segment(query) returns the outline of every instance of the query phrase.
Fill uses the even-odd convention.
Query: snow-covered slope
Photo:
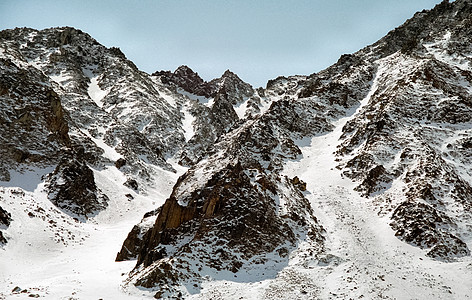
[[[431,11],[422,11],[376,43],[353,54],[343,55],[334,66],[307,76],[278,77],[256,90],[228,70],[220,78],[206,82],[187,66],[150,75],[138,70],[118,48],[105,48],[87,34],[72,28],[53,28],[40,31],[24,28],[0,32],[0,298],[10,299],[40,297],[55,299],[128,298],[253,299],[466,299],[472,295],[472,215],[472,137],[471,0],[443,1]]]

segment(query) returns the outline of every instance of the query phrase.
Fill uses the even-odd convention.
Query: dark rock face
[[[48,83],[47,78],[35,68],[22,69],[10,60],[0,59],[0,70],[1,74],[0,81],[0,98],[3,102],[0,106],[0,137],[2,145],[0,152],[1,156],[0,163],[4,179],[9,180],[9,174],[7,170],[26,162],[37,166],[53,164],[61,147],[70,147],[70,140],[68,133],[69,127],[59,97]]]
[[[181,66],[173,73],[166,71],[157,72],[153,74],[162,82],[177,87],[177,90],[182,89],[188,93],[194,95],[206,97],[206,103],[202,103],[197,100],[186,104],[189,112],[195,119],[193,123],[194,134],[179,153],[180,164],[187,166],[191,166],[204,157],[218,139],[240,123],[241,119],[258,113],[260,104],[260,99],[255,93],[251,85],[244,82],[235,74],[228,70],[219,78],[208,82],[203,81],[200,77],[187,66]],[[242,116],[238,116],[234,108],[246,101],[248,101],[246,113]]]
[[[192,195],[183,201],[187,202],[186,206],[180,205],[174,194],[164,205],[154,227],[149,236],[149,243],[142,251],[137,264],[143,263],[147,268],[153,261],[152,257],[153,249],[160,244],[171,244],[175,238],[189,233],[195,234],[195,239],[204,240],[209,239],[206,235],[210,233],[215,236],[227,237],[224,248],[233,249],[244,254],[243,260],[257,254],[271,252],[278,246],[286,242],[292,245],[295,241],[294,234],[287,225],[283,224],[276,215],[271,196],[276,190],[275,186],[266,186],[262,185],[258,188],[254,188],[251,184],[251,179],[243,171],[240,164],[234,166],[230,165],[213,175],[203,188],[201,193]],[[231,220],[233,215],[244,216],[235,222]],[[267,178],[261,177],[259,182],[266,182]],[[182,230],[178,236],[172,232]],[[215,265],[220,264],[216,260]],[[237,266],[231,268],[237,270]]]
[[[9,226],[11,221],[11,216],[7,211],[0,207],[0,225]]]
[[[58,165],[54,171],[47,180],[47,188],[51,202],[59,208],[78,217],[87,219],[106,207],[107,205],[108,197],[100,192],[95,183],[93,172],[85,163],[73,158],[65,157]]]
[[[12,220],[11,218],[11,214],[9,213],[1,207],[0,208],[0,229],[4,229],[9,226]],[[2,231],[0,231],[0,245],[8,243],[5,237],[4,236]]]
[[[220,78],[212,80],[208,84],[215,93],[215,98],[218,94],[222,95],[226,95],[227,100],[233,105],[240,103],[246,98],[250,97],[255,93],[251,85],[243,81],[234,73],[228,70],[227,69]]]
[[[393,211],[391,227],[395,230],[395,235],[407,242],[422,248],[432,249],[428,253],[430,257],[445,259],[470,255],[470,252],[466,244],[460,239],[454,235],[448,232],[447,228],[453,225],[452,221],[445,215],[440,216],[438,211],[428,205],[418,202],[404,202]]]
[[[470,36],[470,29],[467,25],[471,23],[471,14],[472,10],[470,0],[459,0],[452,3],[448,1],[443,1],[430,11],[424,11],[416,13],[414,17],[408,20],[402,25],[390,32],[383,38],[373,45],[373,47],[379,47],[378,52],[384,57],[399,51],[405,54],[415,54],[423,51],[423,44],[433,40],[435,36],[444,32],[444,30],[450,30],[453,36],[461,37],[456,39],[461,41],[457,45],[462,47],[467,44],[467,40],[461,39],[465,36]]]
[[[214,97],[214,92],[208,84],[195,72],[187,66],[181,66],[172,73],[169,71],[159,71],[152,74],[154,76],[159,76],[163,83],[167,84],[172,83],[186,91],[193,94],[208,97],[206,98]]]
[[[306,98],[314,96],[319,97],[330,106],[340,106],[344,108],[352,107],[365,97],[366,89],[370,86],[376,67],[363,56],[358,54],[351,55],[343,55],[336,64],[329,68],[318,73],[310,75],[303,84],[298,96],[300,98]],[[348,78],[350,80],[342,80]]]
[[[195,72],[187,66],[179,66],[173,73],[169,71],[159,71],[151,74],[160,78],[163,83],[168,84],[172,84],[183,89],[185,91],[199,96],[203,96],[207,98],[214,98],[219,94],[230,94],[230,103],[234,105],[242,101],[244,97],[249,97],[253,95],[254,91],[250,85],[244,82],[234,73],[228,70],[223,74],[221,78],[216,79],[206,82]]]
[[[214,103],[210,111],[212,118],[212,123],[214,127],[218,129],[218,137],[225,133],[235,124],[238,119],[238,117],[235,111],[227,93],[223,89],[215,98]]]
[[[157,295],[176,292],[175,288],[183,281],[189,281],[199,284],[198,277],[192,270],[205,267],[209,267],[219,271],[227,270],[236,273],[253,258],[265,263],[265,254],[274,252],[279,256],[278,260],[285,260],[298,239],[299,229],[304,228],[317,247],[322,248],[322,238],[320,229],[313,223],[315,219],[309,206],[298,188],[291,187],[299,202],[292,204],[299,209],[291,208],[286,216],[279,216],[274,198],[280,192],[276,182],[270,176],[261,174],[254,170],[252,174],[248,174],[239,162],[234,165],[230,164],[213,174],[205,184],[196,191],[180,196],[178,187],[187,183],[185,176],[181,178],[174,189],[173,193],[163,206],[152,228],[144,236],[143,241],[132,244],[137,234],[130,233],[120,253],[127,249],[141,248],[138,256],[137,271],[146,268],[150,270],[136,277],[136,284],[148,288],[160,287]],[[198,256],[198,263],[189,265],[188,259]],[[287,179],[281,184],[291,186]],[[169,259],[175,262],[169,265]]]
[[[160,213],[163,207],[158,208],[145,214],[141,222],[133,227],[123,244],[123,245],[115,260],[118,261],[122,261],[134,259],[138,258],[139,253],[145,246],[144,244],[146,240],[150,230],[155,222],[156,218]]]

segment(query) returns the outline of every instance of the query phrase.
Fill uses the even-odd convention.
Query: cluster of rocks
[[[1,207],[0,208],[0,229],[5,229],[9,226],[11,221],[12,221],[11,216],[11,214],[9,213]],[[0,231],[0,245],[2,244],[6,244],[7,242],[6,238],[4,236],[2,231]]]

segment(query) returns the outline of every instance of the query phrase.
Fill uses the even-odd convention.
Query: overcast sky
[[[334,63],[341,54],[354,52],[377,40],[412,16],[417,11],[434,7],[441,0],[291,0],[281,1],[233,0],[194,1],[186,0],[131,0],[127,1],[107,0],[78,0],[74,1],[54,0],[0,0],[0,29],[19,27],[30,27],[38,29],[61,26],[73,26],[90,34],[106,47],[117,46],[142,70],[151,73],[157,70],[172,70],[185,63],[207,80],[218,77],[228,68],[254,86],[265,86],[267,81],[281,75],[310,74],[321,70]]]

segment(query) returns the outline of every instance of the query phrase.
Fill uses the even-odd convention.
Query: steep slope
[[[368,64],[358,61],[356,70],[339,72],[336,77],[330,77],[320,84],[325,92],[316,97],[298,99],[306,84],[306,77],[279,78],[269,83],[263,96],[272,99],[272,104],[265,112],[250,119],[221,138],[205,158],[191,168],[176,184],[171,195],[162,208],[151,213],[131,232],[117,258],[121,260],[137,257],[137,265],[130,278],[130,283],[156,291],[156,298],[199,293],[208,280],[220,280],[230,278],[235,281],[249,283],[262,279],[273,280],[290,262],[290,254],[303,244],[303,254],[307,259],[317,260],[324,256],[323,228],[318,222],[306,198],[306,185],[294,174],[288,178],[281,173],[287,160],[300,160],[301,151],[294,141],[307,139],[313,136],[329,132],[332,128],[331,122],[345,114],[350,106],[358,104],[368,94],[372,81],[374,68]],[[333,69],[348,70],[355,62],[341,60]],[[155,221],[154,227],[148,225],[152,214]],[[345,95],[338,98],[334,95]]]
[[[263,297],[356,297],[386,298],[405,297],[404,284],[400,288],[397,276],[409,282],[412,297],[419,297],[426,286],[431,297],[446,297],[450,292],[461,298],[470,293],[467,283],[471,274],[464,268],[470,261],[470,165],[465,162],[468,155],[467,142],[470,136],[470,51],[466,26],[471,18],[471,2],[457,1],[453,3],[443,2],[431,11],[420,13],[377,43],[354,54],[342,56],[337,64],[317,74],[277,79],[269,82],[263,96],[271,99],[271,106],[267,111],[233,130],[216,145],[218,151],[190,169],[177,183],[171,196],[160,211],[156,211],[156,221],[135,249],[138,259],[137,266],[131,274],[130,283],[157,290],[156,297],[178,295],[206,294],[210,298],[229,281],[235,290],[244,281]],[[228,205],[228,212],[220,202],[227,198],[240,207],[252,202],[254,197],[241,192],[249,189],[239,177],[232,177],[242,169],[253,170],[254,165],[245,161],[258,162],[272,176],[293,178],[286,186],[275,190],[276,199],[284,197],[292,184],[305,181],[311,206],[314,215],[325,221],[331,231],[316,241],[319,251],[307,250],[302,247],[313,242],[300,236],[283,268],[279,268],[269,277],[251,278],[252,270],[264,270],[264,266],[245,266],[241,272],[231,264],[241,256],[239,247],[253,240],[245,238],[235,244],[228,233],[203,224],[215,223],[224,228],[231,222],[234,232],[251,232],[253,226],[247,220],[243,229],[238,226],[239,213]],[[318,285],[295,292],[279,277],[294,276],[293,272],[319,278],[328,275],[331,295],[321,290]],[[462,280],[442,278],[438,271],[442,263],[428,259],[425,255],[441,261],[455,261],[446,268],[448,274],[462,274]],[[282,150],[284,143],[295,155],[277,155],[270,144],[274,132]],[[308,270],[295,263],[301,257],[310,257],[315,266]],[[206,236],[209,241],[223,241],[217,246],[202,249],[196,246]],[[216,179],[242,183],[235,189],[234,183],[222,190],[213,183]],[[225,221],[212,213],[222,205],[222,215],[233,213],[231,221]],[[349,272],[359,275],[359,285],[353,284],[354,275],[341,280],[333,279]],[[261,238],[259,248],[277,242],[280,233],[269,241]],[[426,263],[413,263],[409,269],[397,270],[414,258]],[[333,132],[326,136],[327,145],[319,145],[322,135],[334,128]],[[321,155],[327,162],[317,158],[301,158],[300,154]],[[267,282],[262,291],[252,285],[256,281]],[[223,297],[232,297],[233,289],[224,288]],[[401,243],[400,240],[426,250],[421,252]],[[337,177],[342,174],[354,181],[354,185]],[[287,160],[300,160],[292,164],[281,172]],[[204,258],[217,256],[219,264]],[[427,274],[425,279],[416,279],[418,273]],[[311,148],[304,143],[314,136]],[[257,156],[249,149],[256,144]],[[220,249],[225,255],[216,255],[213,251]],[[317,227],[324,224],[312,217]],[[335,267],[335,271],[324,269],[326,265]],[[432,288],[437,283],[443,284],[441,289]],[[353,249],[339,251],[344,245]],[[373,278],[369,269],[379,273]],[[240,133],[251,140],[239,139]],[[234,278],[228,277],[228,271],[234,272]],[[340,254],[352,260],[349,264]],[[259,238],[264,236],[264,231],[259,230]],[[284,228],[274,220],[270,223]],[[237,157],[237,163],[231,163],[233,157]],[[224,142],[232,138],[238,142]],[[447,149],[455,150],[452,156]],[[273,286],[282,285],[279,291]]]
[[[160,71],[150,75],[139,70],[118,48],[105,48],[87,34],[69,27],[40,30],[21,28],[0,32],[0,259],[0,297],[94,298],[285,299],[467,299],[472,294],[471,239],[472,168],[470,163],[472,139],[472,93],[471,44],[472,4],[470,0],[444,1],[432,10],[421,12],[377,42],[353,54],[344,55],[332,66],[316,74],[275,78],[256,91],[230,70],[208,83],[184,65],[173,72]]]
[[[188,164],[194,164],[203,154],[239,117],[234,110],[238,103],[228,104],[227,111],[233,111],[234,120],[224,119],[228,123],[213,122],[209,128],[213,135],[199,137],[198,152],[188,141],[208,123],[208,111],[214,120],[219,118],[219,110],[199,100],[193,93],[184,92],[173,84],[162,83],[160,76],[152,76],[140,71],[116,48],[107,49],[85,33],[71,27],[41,30],[19,28],[0,32],[1,86],[1,136],[0,187],[2,266],[8,276],[2,279],[2,290],[13,290],[12,283],[46,294],[64,296],[85,295],[93,291],[82,288],[73,291],[64,286],[66,279],[59,284],[55,283],[53,274],[81,269],[74,277],[80,283],[87,282],[88,257],[73,258],[79,252],[94,253],[84,249],[97,249],[103,240],[110,244],[97,252],[111,256],[102,263],[103,272],[117,272],[117,266],[106,262],[112,262],[121,241],[128,230],[144,213],[162,202],[170,194],[172,186],[185,169],[174,163],[190,152],[196,153]],[[229,71],[211,83],[216,93],[239,99],[235,89],[240,88],[249,93],[255,93],[250,86]],[[111,282],[93,277],[107,287],[103,291],[118,290],[119,276]],[[43,272],[52,275],[39,285],[38,279]],[[24,264],[12,266],[15,258],[24,260]],[[225,100],[206,99],[215,103],[230,103]],[[38,264],[36,270],[28,270],[28,265]],[[37,254],[22,245],[38,249]],[[31,224],[25,232],[21,224]],[[56,265],[52,263],[56,257],[61,262]],[[64,249],[72,244],[70,251]]]
[[[365,195],[374,196],[382,213],[393,212],[391,225],[400,239],[429,250],[428,256],[446,259],[470,254],[470,231],[472,194],[470,165],[464,163],[469,155],[467,144],[471,133],[470,123],[472,115],[472,78],[470,60],[471,50],[467,25],[471,20],[472,8],[469,1],[457,1],[453,3],[443,2],[430,12],[419,14],[373,46],[383,50],[396,47],[401,49],[378,61],[382,72],[374,98],[369,105],[344,127],[343,141],[338,153],[343,156],[344,174],[358,181],[356,189]],[[394,42],[403,32],[415,32],[415,47],[396,46]]]
[[[241,120],[257,115],[269,105],[268,100],[261,96],[248,84],[244,82],[235,74],[228,70],[219,78],[206,83],[197,73],[186,66],[181,66],[172,73],[168,71],[160,71],[153,74],[161,82],[175,86],[177,92],[197,101],[189,102],[184,106],[183,110],[187,123],[191,120],[193,127],[187,131],[186,139],[187,143],[178,154],[181,164],[191,166],[201,159],[215,142],[233,126],[240,124]],[[192,124],[184,125],[186,129]]]

